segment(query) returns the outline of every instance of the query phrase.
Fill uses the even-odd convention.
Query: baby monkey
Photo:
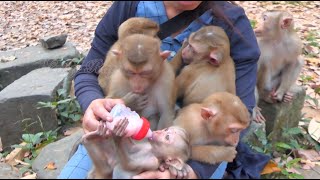
[[[124,133],[128,123],[128,119],[123,119],[118,122],[111,134],[106,125],[101,121],[96,131],[91,132],[83,136],[83,143],[87,149],[90,156],[93,161],[94,166],[89,176],[91,178],[99,178],[128,179],[145,171],[154,170],[168,166],[171,173],[177,175],[177,177],[186,177],[188,172],[185,162],[189,159],[191,152],[191,148],[189,140],[189,135],[182,127],[174,126],[161,130],[153,131],[152,137],[147,140],[139,141],[134,141],[133,139],[126,137]],[[107,149],[101,147],[109,146]],[[113,138],[108,138],[108,136],[113,136]],[[114,140],[114,144],[112,144],[111,140]]]

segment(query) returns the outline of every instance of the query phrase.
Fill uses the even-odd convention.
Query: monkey
[[[124,133],[124,130],[128,124],[128,119],[123,119],[118,122],[112,133],[113,138],[105,138],[110,135],[110,131],[108,132],[107,126],[101,121],[97,130],[84,135],[82,139],[85,147],[90,149],[89,154],[93,161],[93,167],[88,177],[92,178],[104,178],[125,179],[132,178],[133,176],[145,171],[158,169],[161,165],[163,163],[186,175],[187,171],[184,163],[189,159],[191,152],[191,148],[189,139],[189,135],[183,128],[176,126],[171,126],[162,130],[153,131],[152,137],[147,140],[149,141],[135,141],[128,137],[123,137]],[[112,151],[106,151],[106,145],[112,145]],[[112,140],[114,140],[115,144],[111,144]],[[103,162],[102,160],[106,160],[105,157],[109,160]]]
[[[163,129],[170,126],[174,118],[175,95],[176,93],[174,83],[175,76],[170,64],[165,60],[171,52],[167,51],[160,52],[160,39],[152,36],[149,34],[132,34],[118,40],[116,46],[112,47],[108,53],[106,58],[106,62],[99,71],[99,75],[98,78],[99,84],[108,98],[119,98],[123,99],[126,105],[139,114],[150,120],[152,130],[159,129]]]
[[[226,92],[215,92],[209,96],[201,103],[193,103],[180,109],[174,123],[175,126],[179,126],[185,129],[190,135],[190,143],[192,147],[191,159],[207,163],[213,164],[224,161],[232,162],[236,155],[236,147],[239,141],[240,132],[248,127],[250,123],[250,114],[246,107],[237,95]]]
[[[293,17],[289,12],[280,10],[275,10],[271,11],[266,11],[262,13],[262,17],[263,21],[254,31],[256,35],[261,53],[258,63],[257,88],[258,97],[266,102],[270,103],[283,102],[287,103],[292,101],[294,94],[290,93],[290,88],[295,84],[304,63],[304,59],[301,55],[302,51],[302,44],[301,40],[295,31]],[[261,120],[256,120],[257,122],[261,122]]]
[[[177,76],[175,81],[177,86],[176,92],[177,96],[177,99],[182,98],[182,102],[183,106],[193,103],[200,103],[207,97],[213,93],[225,91],[234,94],[236,90],[235,85],[235,68],[233,60],[230,55],[230,48],[229,39],[224,30],[217,26],[206,26],[191,34],[188,39],[183,44],[181,49],[174,58],[171,63],[171,64],[176,74],[179,70],[179,64],[189,64],[182,68],[180,73]]]
[[[118,40],[122,39],[130,35],[135,34],[142,34],[149,35],[153,37],[157,37],[157,33],[160,29],[158,24],[155,22],[147,18],[139,17],[132,17],[121,23],[118,29]],[[115,71],[113,70],[116,69],[120,66],[117,62],[116,57],[111,51],[108,51],[105,62],[104,63],[104,68],[99,70],[99,74],[98,78],[99,84],[104,92],[104,94],[108,94],[107,91],[111,74]],[[112,46],[110,49],[118,49],[119,47],[119,43],[117,40]]]

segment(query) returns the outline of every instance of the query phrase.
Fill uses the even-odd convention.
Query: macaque
[[[259,46],[261,51],[261,55],[258,64],[258,69],[257,86],[258,96],[265,101],[270,103],[281,102],[292,102],[294,94],[290,93],[290,89],[294,84],[298,77],[304,63],[304,61],[301,55],[302,51],[302,43],[294,28],[293,16],[289,13],[285,11],[267,11],[262,14],[263,22],[255,31]]]
[[[230,48],[229,39],[225,32],[222,28],[215,26],[206,26],[195,32],[190,35],[187,41],[184,42],[182,49],[171,62],[175,71],[180,71],[177,69],[180,63],[176,63],[183,61],[184,64],[190,64],[184,67],[183,67],[176,79],[177,89],[177,98],[183,98],[183,106],[193,103],[199,103],[214,92],[228,92],[234,94],[236,90],[235,85],[235,69],[233,60],[230,56]]]
[[[128,179],[145,171],[153,170],[157,170],[163,163],[175,169],[176,170],[186,174],[187,170],[184,163],[189,159],[191,152],[191,148],[189,142],[189,134],[183,129],[176,126],[172,126],[162,130],[154,131],[152,137],[147,141],[135,141],[127,137],[123,137],[125,128],[128,123],[128,119],[125,119],[120,121],[115,127],[112,133],[114,137],[112,138],[106,139],[106,135],[111,135],[106,126],[103,122],[100,122],[98,129],[83,136],[83,143],[88,150],[89,154],[93,161],[93,168],[89,177],[101,178]],[[112,145],[111,150],[105,147],[108,145]],[[113,138],[116,144],[110,143]]]
[[[166,60],[166,59],[170,53],[169,51],[160,52],[160,39],[152,36],[155,33],[151,27],[150,30],[154,33],[145,34],[132,34],[124,37],[120,37],[114,46],[110,50],[107,55],[106,60],[102,68],[100,69],[98,78],[99,84],[108,98],[122,98],[127,106],[138,113],[138,114],[147,118],[150,122],[152,130],[165,128],[171,126],[174,118],[175,94],[174,80],[175,76],[170,64]],[[119,29],[120,34],[131,34]]]
[[[249,112],[246,107],[237,96],[227,92],[216,92],[209,96],[201,103],[194,103],[180,109],[174,123],[174,125],[184,128],[190,135],[190,141],[192,148],[191,158],[198,161],[213,164],[224,161],[232,162],[236,155],[236,147],[239,141],[240,132],[249,126],[250,122]]]

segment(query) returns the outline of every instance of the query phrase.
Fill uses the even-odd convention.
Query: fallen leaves
[[[281,170],[278,166],[274,161],[269,161],[267,165],[265,167],[261,173],[261,175],[269,174],[272,173],[276,172],[280,172]]]
[[[1,57],[0,58],[0,62],[9,62],[14,60],[17,59],[15,56],[3,56]]]
[[[309,124],[308,128],[308,132],[312,138],[320,143],[320,121],[315,120],[317,119],[312,119]]]
[[[56,167],[54,162],[51,162],[47,164],[44,168],[44,169],[53,170],[54,170],[58,168]]]
[[[8,164],[12,166],[14,166],[18,164],[19,163],[15,160],[23,160],[24,156],[27,151],[28,150],[24,150],[21,148],[15,148],[11,153],[6,156],[5,161]],[[19,145],[22,146],[26,145],[26,143],[24,142]]]

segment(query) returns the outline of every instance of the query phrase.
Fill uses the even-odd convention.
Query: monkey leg
[[[300,73],[304,63],[304,58],[303,60],[302,56],[299,56],[295,61],[291,62],[291,64],[284,69],[281,76],[280,77],[280,84],[276,91],[273,95],[272,98],[280,102],[291,102],[293,99],[294,94],[290,92],[289,91],[292,85],[294,85]]]
[[[215,164],[224,161],[232,162],[233,160],[236,156],[237,152],[234,146],[226,146],[206,145],[198,145],[196,146],[192,146],[192,150],[191,159],[211,164]]]

